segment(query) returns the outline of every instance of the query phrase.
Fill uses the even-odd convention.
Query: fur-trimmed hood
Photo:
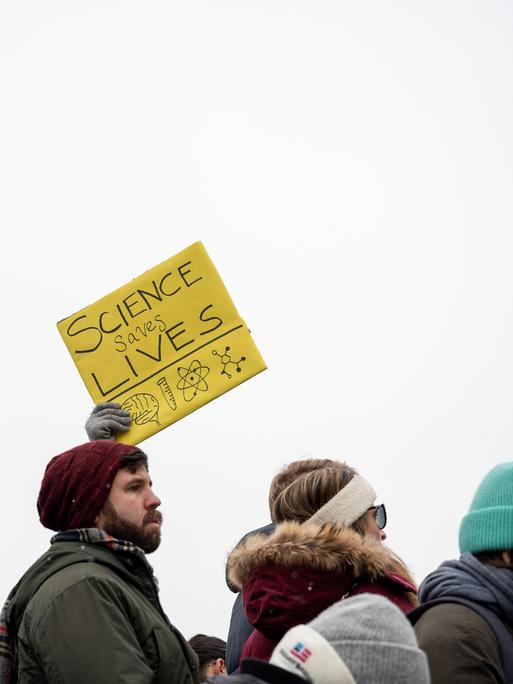
[[[416,591],[415,584],[403,562],[389,549],[379,542],[361,536],[352,529],[329,524],[321,527],[310,523],[285,522],[277,526],[275,532],[269,536],[256,534],[244,540],[231,553],[228,560],[228,575],[231,583],[241,591],[251,572],[263,566],[272,566],[294,568],[300,567],[311,570],[348,575],[355,579],[365,575],[372,582],[385,575],[396,575],[402,577],[411,587],[411,591]]]
[[[361,536],[352,529],[329,524],[321,526],[310,523],[285,522],[279,525],[271,536],[255,535],[247,538],[232,551],[228,560],[229,581],[241,590],[245,611],[249,621],[259,632],[253,632],[241,655],[268,658],[274,645],[290,627],[308,622],[331,604],[347,596],[367,592],[383,595],[407,612],[417,605],[416,587],[406,567],[396,555],[381,543]]]

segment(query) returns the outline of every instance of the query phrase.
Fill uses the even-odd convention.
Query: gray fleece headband
[[[349,527],[357,520],[374,504],[376,497],[376,492],[367,480],[360,475],[356,474],[346,486],[342,489],[314,514],[308,521],[318,524],[333,523],[337,523],[345,527]]]

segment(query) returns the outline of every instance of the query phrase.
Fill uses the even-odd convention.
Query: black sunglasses
[[[380,504],[372,507],[368,510],[374,510],[374,515],[378,529],[382,530],[386,526],[387,520],[387,516],[386,509],[384,504]]]

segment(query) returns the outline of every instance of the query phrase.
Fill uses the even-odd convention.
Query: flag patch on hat
[[[304,646],[301,642],[297,642],[295,646],[290,650],[291,654],[298,658],[302,663],[306,662],[311,655],[311,651]]]

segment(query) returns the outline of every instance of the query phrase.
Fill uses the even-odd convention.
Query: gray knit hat
[[[414,631],[403,613],[389,600],[381,596],[372,594],[362,594],[338,602],[323,612],[307,625],[300,625],[289,630],[275,649],[270,662],[295,673],[314,684],[331,684],[335,682],[342,684],[429,684],[430,678],[426,655],[418,647]]]

